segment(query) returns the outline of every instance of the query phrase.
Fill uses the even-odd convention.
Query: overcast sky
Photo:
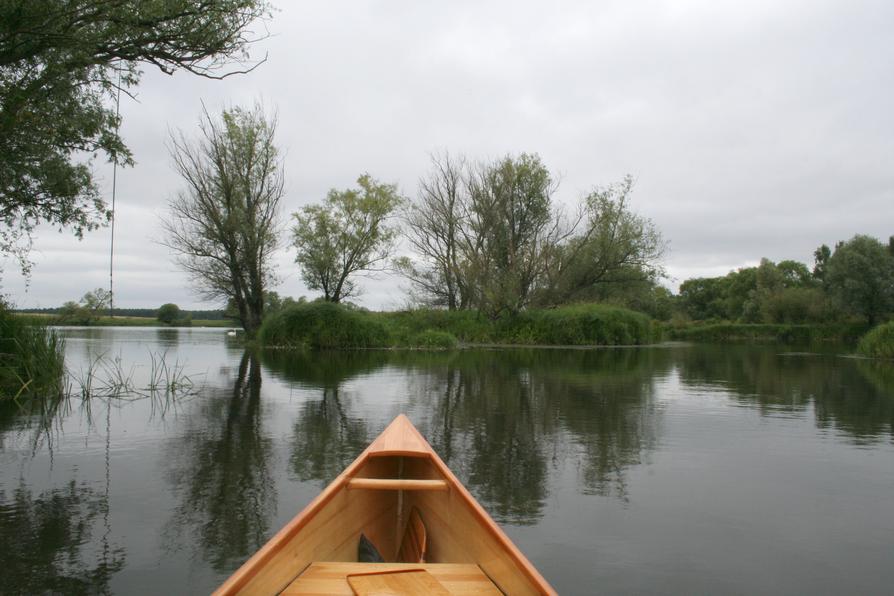
[[[267,62],[248,75],[213,82],[181,73],[171,77],[147,69],[134,101],[122,101],[123,135],[134,153],[137,166],[118,171],[115,283],[116,307],[154,307],[172,301],[184,308],[216,307],[200,301],[158,240],[167,202],[181,186],[165,146],[170,129],[195,134],[203,103],[212,111],[260,100],[279,117],[277,143],[284,152],[287,186],[282,219],[305,204],[320,201],[330,187],[347,188],[365,171],[413,196],[433,151],[447,150],[474,158],[495,158],[509,153],[536,152],[562,181],[555,199],[571,203],[595,186],[617,182],[628,172],[637,179],[631,207],[654,222],[670,245],[665,261],[671,288],[690,277],[719,275],[766,258],[811,263],[814,248],[863,233],[886,239],[894,230],[894,3],[888,1],[671,1],[489,2],[281,2],[267,26],[272,37],[252,48],[253,56],[268,54]],[[27,290],[13,263],[6,263],[1,288],[19,307],[53,307],[109,283],[109,231],[101,230],[78,242],[67,232],[41,229],[35,240],[33,277]],[[383,277],[368,283],[358,302],[372,308],[396,308],[406,303],[400,278]],[[317,295],[304,288],[289,248],[277,255],[281,295]],[[111,168],[97,163],[96,173],[110,192]]]

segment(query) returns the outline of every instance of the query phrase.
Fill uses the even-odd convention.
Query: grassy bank
[[[854,344],[866,330],[865,324],[844,323],[821,325],[767,324],[715,323],[710,324],[700,323],[694,323],[683,326],[666,325],[664,333],[666,338],[673,340],[712,343],[765,343],[808,344],[822,342]]]
[[[0,305],[0,402],[13,401],[21,403],[34,396],[52,396],[61,392],[64,369],[63,342],[53,331],[33,320],[28,320],[20,316],[11,314]]]
[[[637,345],[658,341],[658,330],[646,315],[621,308],[594,304],[569,306],[555,309],[529,311],[494,321],[470,311],[419,310],[395,312],[368,312],[325,303],[310,303],[292,307],[266,319],[259,334],[259,342],[264,346],[307,347],[317,349],[400,348],[448,349],[460,344],[553,345]]]
[[[861,354],[871,358],[894,359],[894,321],[878,326],[869,331],[860,341],[858,346],[858,350]]]
[[[194,319],[187,321],[176,322],[171,325],[165,325],[153,317],[116,316],[115,317],[103,316],[87,320],[80,320],[72,321],[55,315],[30,313],[23,313],[15,315],[25,320],[44,325],[63,326],[107,326],[140,327],[168,326],[173,327],[217,327],[226,328],[237,327],[238,323],[229,320],[217,319]]]

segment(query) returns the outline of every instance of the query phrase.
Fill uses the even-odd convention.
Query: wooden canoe
[[[331,561],[330,570],[357,561],[358,542],[361,532],[369,538],[388,563],[396,562],[408,521],[417,512],[424,521],[427,538],[425,561],[440,572],[477,566],[496,588],[506,594],[556,594],[554,590],[458,480],[405,415],[401,414],[337,478],[217,589],[215,595],[292,593],[292,587],[309,568],[318,569]],[[355,570],[383,568],[383,563],[357,563],[347,566]]]

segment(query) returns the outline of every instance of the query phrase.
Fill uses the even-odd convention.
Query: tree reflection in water
[[[197,535],[197,546],[215,570],[230,572],[265,542],[271,521],[276,511],[276,495],[270,467],[273,459],[273,439],[264,435],[262,426],[261,365],[255,356],[246,352],[241,359],[233,389],[213,392],[203,400],[200,410],[182,436],[170,445],[169,452],[173,467],[168,476],[180,501],[167,530],[168,535],[189,532],[188,540]]]
[[[293,425],[291,444],[290,469],[297,479],[302,481],[317,480],[325,485],[339,474],[372,440],[368,422],[350,411],[352,397],[341,388],[344,382],[359,375],[381,368],[387,361],[387,355],[381,352],[353,352],[321,353],[272,351],[264,353],[264,362],[273,372],[290,381],[297,382],[320,391],[318,399],[310,399],[303,403]]]
[[[109,584],[111,577],[125,566],[125,550],[108,544],[107,536],[102,536],[98,545],[93,536],[94,527],[108,510],[108,496],[73,480],[66,487],[48,490],[35,497],[23,482],[10,496],[0,489],[0,575],[4,587],[14,587],[14,593],[23,594],[57,593],[62,594],[111,594]]]
[[[728,346],[720,350],[707,346],[694,346],[679,352],[678,359],[681,378],[685,385],[719,387],[731,393],[741,404],[756,407],[763,414],[803,412],[812,405],[817,427],[836,430],[854,444],[871,444],[894,438],[894,375],[889,362],[860,360],[828,355],[789,353],[775,345],[760,349],[753,346]]]
[[[429,412],[429,420],[415,420],[434,448],[497,520],[520,524],[533,524],[540,518],[549,489],[551,466],[563,465],[576,458],[584,492],[626,498],[625,470],[641,461],[643,452],[653,446],[659,420],[652,389],[657,366],[670,367],[668,355],[643,355],[630,350],[507,350],[435,353],[405,352],[332,352],[328,353],[276,352],[263,355],[266,366],[286,380],[320,390],[319,398],[304,402],[294,424],[291,469],[300,480],[317,479],[324,483],[335,477],[369,442],[375,434],[353,406],[364,402],[361,388],[356,395],[345,395],[343,384],[348,380],[389,365],[408,371],[407,406]]]
[[[410,392],[434,401],[433,418],[428,433],[434,447],[464,480],[475,495],[498,520],[520,524],[535,523],[542,514],[543,503],[549,491],[549,467],[571,464],[579,470],[579,486],[583,492],[627,499],[625,470],[642,461],[643,453],[653,446],[658,428],[658,411],[652,398],[656,366],[670,367],[666,353],[646,357],[631,350],[512,350],[485,353],[462,352],[443,364],[421,370]]]

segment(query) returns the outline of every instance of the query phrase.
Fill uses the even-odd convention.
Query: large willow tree
[[[114,97],[121,91],[129,95],[139,81],[144,65],[153,66],[168,74],[184,70],[200,76],[218,78],[253,68],[247,48],[263,35],[250,30],[253,23],[269,15],[268,3],[264,0],[3,0],[0,4],[0,252],[17,255],[26,270],[32,230],[41,221],[60,227],[69,227],[79,236],[105,222],[109,216],[105,202],[100,195],[91,172],[91,160],[100,153],[125,166],[132,163],[132,156],[119,135]]]
[[[191,141],[182,133],[172,137],[171,150],[175,168],[186,184],[186,188],[169,203],[170,212],[163,223],[166,233],[165,244],[176,253],[178,263],[191,277],[200,295],[207,299],[233,302],[242,325],[248,335],[254,335],[262,321],[265,293],[272,281],[273,273],[270,258],[277,246],[279,230],[279,206],[284,190],[282,163],[274,143],[275,119],[267,119],[259,105],[250,110],[239,108],[224,111],[219,118],[214,118],[206,112],[200,125],[199,141]]]

